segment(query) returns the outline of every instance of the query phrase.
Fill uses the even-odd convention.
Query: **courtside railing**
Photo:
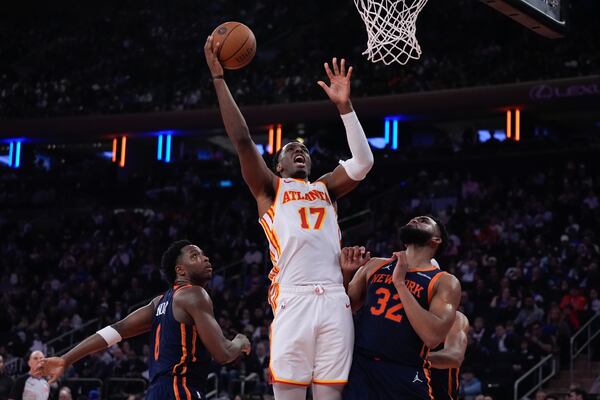
[[[219,382],[218,377],[216,373],[210,373],[207,378],[207,388],[211,388],[211,382],[212,384],[212,390],[208,391],[205,396],[207,400],[210,399],[216,398],[218,397],[219,389]]]
[[[97,330],[100,321],[98,317],[88,321],[77,328],[75,328],[50,340],[44,344],[47,350],[48,356],[52,356],[63,353],[73,347],[76,341],[82,340],[85,334]]]
[[[12,376],[20,374],[22,372],[23,364],[24,363],[23,358],[19,357],[17,357],[6,361],[4,366],[4,370],[7,375]]]
[[[254,383],[254,388],[256,388],[260,382],[258,374],[254,372],[253,372],[249,374],[249,375],[241,377],[240,392],[241,397],[245,399],[246,393],[246,385],[251,382]]]
[[[552,378],[557,373],[557,362],[556,358],[552,353],[544,358],[518,379],[514,384],[514,400],[524,399],[529,397],[532,394],[546,382]],[[533,384],[525,394],[519,396],[519,388],[524,382],[532,384],[531,380],[535,380]]]
[[[591,344],[600,334],[600,313],[596,313],[593,317],[576,332],[570,339],[570,383],[573,384],[574,378],[574,359],[586,349],[587,351],[588,362],[591,360]],[[584,343],[578,343],[578,338],[584,334],[586,334]]]
[[[125,399],[129,398],[129,395],[143,395],[147,389],[148,381],[142,378],[110,378],[105,381],[105,388],[104,390],[105,398],[109,400],[118,399]]]

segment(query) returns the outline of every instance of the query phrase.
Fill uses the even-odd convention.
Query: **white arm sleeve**
[[[352,156],[349,160],[339,160],[341,164],[350,178],[356,181],[362,181],[373,166],[374,160],[368,141],[360,122],[355,112],[352,112],[347,114],[341,115],[342,120],[344,124],[347,136],[348,144],[350,148]]]
[[[123,339],[122,338],[118,331],[111,327],[112,326],[108,326],[96,332],[98,334],[107,342],[108,347],[110,347],[115,344],[121,341]]]

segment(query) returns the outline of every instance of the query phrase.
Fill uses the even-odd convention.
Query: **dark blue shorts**
[[[184,381],[182,377],[161,377],[151,384],[147,391],[145,398],[147,400],[205,400],[204,392],[194,385],[190,385],[186,380]]]
[[[343,393],[343,400],[433,400],[431,388],[429,371],[422,368],[418,368],[401,365],[397,363],[365,356],[360,354],[355,351],[348,381]]]

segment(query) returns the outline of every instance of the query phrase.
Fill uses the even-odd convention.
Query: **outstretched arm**
[[[424,309],[410,291],[405,283],[405,278],[408,267],[406,253],[404,251],[393,253],[398,259],[393,275],[393,281],[410,324],[428,348],[434,348],[443,342],[455,320],[461,296],[460,282],[453,276],[444,272],[437,281],[437,287],[432,288],[433,295],[429,305],[429,310]]]
[[[444,342],[444,348],[438,351],[429,353],[428,358],[432,367],[437,369],[460,368],[461,364],[462,364],[467,346],[467,336],[469,328],[469,323],[467,317],[457,310],[455,321],[450,330]]]
[[[198,286],[193,286],[179,292],[174,300],[174,307],[179,307],[191,317],[201,340],[213,357],[218,363],[223,364],[231,362],[238,358],[242,353],[249,354],[251,349],[249,340],[246,336],[239,334],[232,340],[228,340],[224,335],[214,316],[212,301],[206,291],[202,288]]]
[[[42,375],[50,377],[49,383],[53,383],[61,377],[69,366],[86,356],[105,349],[110,345],[98,332],[85,339],[64,355],[60,357],[56,357],[46,358],[42,360],[38,368]],[[147,305],[136,310],[121,320],[110,326],[123,338],[127,338],[139,335],[149,331],[152,325],[152,321],[156,305],[160,299],[160,296],[154,299]]]
[[[336,199],[340,198],[355,188],[360,181],[364,179],[374,163],[373,155],[363,129],[353,109],[350,99],[350,80],[352,72],[351,66],[346,73],[345,61],[343,58],[338,69],[337,58],[332,59],[333,73],[327,63],[325,63],[325,70],[330,82],[329,87],[322,81],[318,82],[330,99],[337,107],[344,124],[350,149],[353,157],[345,161],[340,161],[340,165],[331,172],[318,179],[325,183],[331,195]]]
[[[221,43],[216,43],[213,51],[213,36],[208,36],[204,49],[206,60],[210,70],[214,84],[225,129],[239,157],[243,176],[258,204],[260,215],[264,214],[273,201],[277,179],[276,175],[269,169],[256,147],[251,137],[245,120],[233,98],[223,77],[223,69],[216,54]]]

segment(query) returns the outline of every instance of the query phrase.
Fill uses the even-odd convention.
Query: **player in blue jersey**
[[[211,358],[222,364],[232,362],[243,353],[247,354],[251,351],[250,343],[246,336],[239,334],[232,340],[226,339],[214,316],[212,302],[204,287],[212,278],[212,267],[208,258],[199,247],[186,240],[181,240],[173,243],[162,256],[161,268],[173,286],[162,295],[155,298],[147,305],[138,309],[114,324],[106,327],[87,338],[63,356],[42,359],[39,369],[44,375],[50,377],[50,383],[56,381],[71,364],[88,355],[106,349],[122,340],[151,331],[150,343],[154,353],[149,362],[150,384],[146,397],[147,400],[179,400],[204,399],[205,383],[209,369]]]
[[[465,315],[457,310],[455,321],[444,342],[439,348],[429,354],[428,359],[431,365],[431,376],[433,392],[435,400],[458,400],[459,380],[460,368],[463,361],[467,345],[467,337],[469,329],[469,321]]]
[[[442,224],[427,216],[420,216],[413,219],[400,229],[400,238],[406,247],[405,251],[395,252],[393,257],[388,259],[370,258],[363,248],[345,248],[342,254],[341,262],[346,282],[350,281],[348,288],[352,309],[356,312],[355,343],[352,368],[343,398],[347,400],[400,400],[433,399],[430,369],[428,358],[429,349],[434,348],[444,341],[454,322],[461,295],[460,283],[455,277],[442,271],[431,263],[432,258],[443,250],[448,240],[446,230]]]

